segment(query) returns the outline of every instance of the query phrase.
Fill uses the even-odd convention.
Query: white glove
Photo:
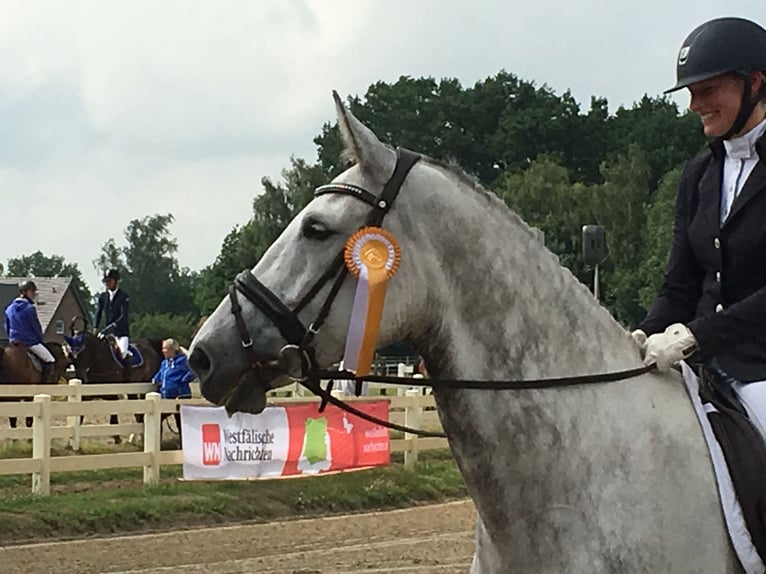
[[[647,334],[641,329],[637,329],[631,333],[631,337],[638,347],[640,353],[642,358],[646,355]]]
[[[106,335],[101,331],[99,331],[97,335],[97,338],[100,340],[104,339]]]
[[[662,333],[651,335],[646,342],[646,353],[644,359],[646,365],[655,364],[658,370],[662,372],[667,371],[692,354],[697,347],[697,342],[692,332],[684,324],[678,323],[670,326]]]

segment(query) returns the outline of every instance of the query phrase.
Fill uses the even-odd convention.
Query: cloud
[[[262,176],[278,177],[292,154],[314,160],[313,139],[325,121],[334,121],[330,91],[361,95],[373,81],[395,81],[400,75],[456,77],[466,86],[504,69],[562,92],[568,88],[586,109],[591,95],[606,96],[613,110],[673,84],[674,56],[685,34],[705,19],[721,15],[718,1],[700,0],[688,6],[659,0],[624,5],[610,0],[515,2],[496,0],[455,1],[232,0],[222,3],[183,0],[112,2],[70,0],[66,2],[3,2],[0,26],[0,214],[3,224],[1,260],[37,250],[60,254],[78,263],[95,288],[98,280],[91,263],[108,237],[120,238],[129,220],[154,213],[174,213],[180,263],[196,269],[211,263],[230,228],[247,220]],[[764,0],[731,0],[726,11],[766,22]]]

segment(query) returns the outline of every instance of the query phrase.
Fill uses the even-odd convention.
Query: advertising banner
[[[183,405],[181,409],[183,440],[183,477],[188,480],[241,479],[265,478],[338,471],[348,469],[387,465],[390,458],[388,429],[356,417],[330,405],[320,414],[316,403],[267,408],[259,415],[236,413],[230,418],[223,407],[200,407]],[[389,406],[387,401],[353,403],[356,408],[383,420],[388,420]]]

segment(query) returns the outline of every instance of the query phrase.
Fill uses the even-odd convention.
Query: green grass
[[[162,484],[155,487],[142,487],[140,469],[121,469],[53,474],[51,481],[53,496],[37,497],[29,495],[30,477],[0,476],[0,544],[20,541],[167,529],[246,521],[267,521],[290,517],[402,507],[457,498],[466,495],[463,481],[448,450],[421,453],[421,460],[413,469],[406,469],[400,464],[401,458],[395,456],[392,466],[327,476],[261,481],[179,482],[181,466],[162,467]]]

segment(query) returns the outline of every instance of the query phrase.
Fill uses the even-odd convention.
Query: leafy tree
[[[643,150],[637,146],[631,146],[626,155],[621,155],[613,162],[602,167],[604,183],[591,189],[595,222],[604,227],[608,237],[609,255],[602,274],[604,299],[616,318],[627,324],[635,324],[643,318],[645,310],[639,303],[640,278],[637,271],[644,255],[642,248],[646,215],[644,208],[650,197],[650,169]]]
[[[188,346],[191,341],[191,336],[196,324],[196,320],[195,316],[191,314],[175,315],[167,313],[150,313],[148,314],[139,314],[131,318],[131,334],[133,338],[143,338],[162,339],[173,338],[178,340],[181,345]]]
[[[646,212],[646,223],[643,235],[643,244],[644,250],[639,272],[641,283],[641,287],[639,291],[639,299],[642,306],[648,309],[655,297],[662,281],[665,268],[669,256],[673,232],[675,200],[683,169],[681,165],[666,174],[662,179],[651,203]]]
[[[196,298],[197,307],[202,314],[208,314],[217,306],[226,293],[227,287],[240,271],[247,268],[252,268],[293,218],[312,199],[314,189],[327,181],[326,173],[319,164],[310,165],[302,159],[291,158],[291,167],[282,171],[282,182],[276,184],[268,178],[262,178],[264,192],[253,200],[253,216],[243,227],[235,227],[225,238],[220,252],[214,263],[202,271],[200,275]]]
[[[182,314],[196,312],[194,300],[194,290],[197,280],[197,274],[187,269],[180,268],[176,257],[177,243],[168,229],[174,220],[172,214],[157,214],[131,221],[124,233],[126,244],[120,248],[112,238],[103,245],[101,254],[93,263],[102,272],[111,267],[119,268],[122,279],[122,285],[131,296],[131,309],[136,315],[161,313]]]
[[[579,255],[580,235],[583,223],[593,220],[592,209],[588,202],[587,188],[582,183],[571,183],[569,171],[555,160],[548,157],[541,157],[531,163],[528,169],[522,172],[509,172],[495,186],[494,191],[529,224],[540,229],[544,234],[546,246],[559,256],[560,261],[582,280],[586,279],[588,274]]]
[[[29,277],[72,277],[75,287],[79,290],[80,296],[88,311],[91,311],[91,293],[76,263],[67,263],[63,256],[56,255],[46,256],[41,251],[37,251],[32,254],[9,259],[7,269],[8,276]]]
[[[666,98],[645,96],[631,107],[621,107],[611,116],[606,98],[592,97],[586,112],[567,90],[560,95],[546,85],[538,86],[504,70],[467,88],[454,79],[400,77],[395,83],[375,82],[361,95],[347,99],[352,112],[388,144],[405,146],[443,160],[454,161],[498,194],[527,221],[545,232],[546,243],[581,280],[590,282],[591,271],[584,268],[580,254],[581,226],[592,222],[604,225],[611,253],[603,269],[603,300],[623,323],[639,322],[658,281],[659,260],[665,260],[671,223],[667,220],[674,184],[669,171],[693,155],[705,144],[698,119],[690,114],[680,114],[675,104]],[[243,268],[252,267],[309,198],[313,188],[343,171],[342,144],[337,124],[327,122],[314,140],[319,158],[315,165],[293,158],[280,183],[263,179],[264,192],[255,199],[253,217],[228,235],[217,260],[200,274],[197,302],[201,312],[208,312],[217,305],[234,275]]]
[[[676,104],[666,97],[652,98],[645,94],[642,99],[630,109],[620,107],[610,122],[610,148],[613,155],[626,153],[629,147],[635,145],[642,149],[649,167],[649,187],[655,189],[660,179],[677,165],[695,156],[705,146],[705,139],[699,119],[693,114],[680,115]]]

